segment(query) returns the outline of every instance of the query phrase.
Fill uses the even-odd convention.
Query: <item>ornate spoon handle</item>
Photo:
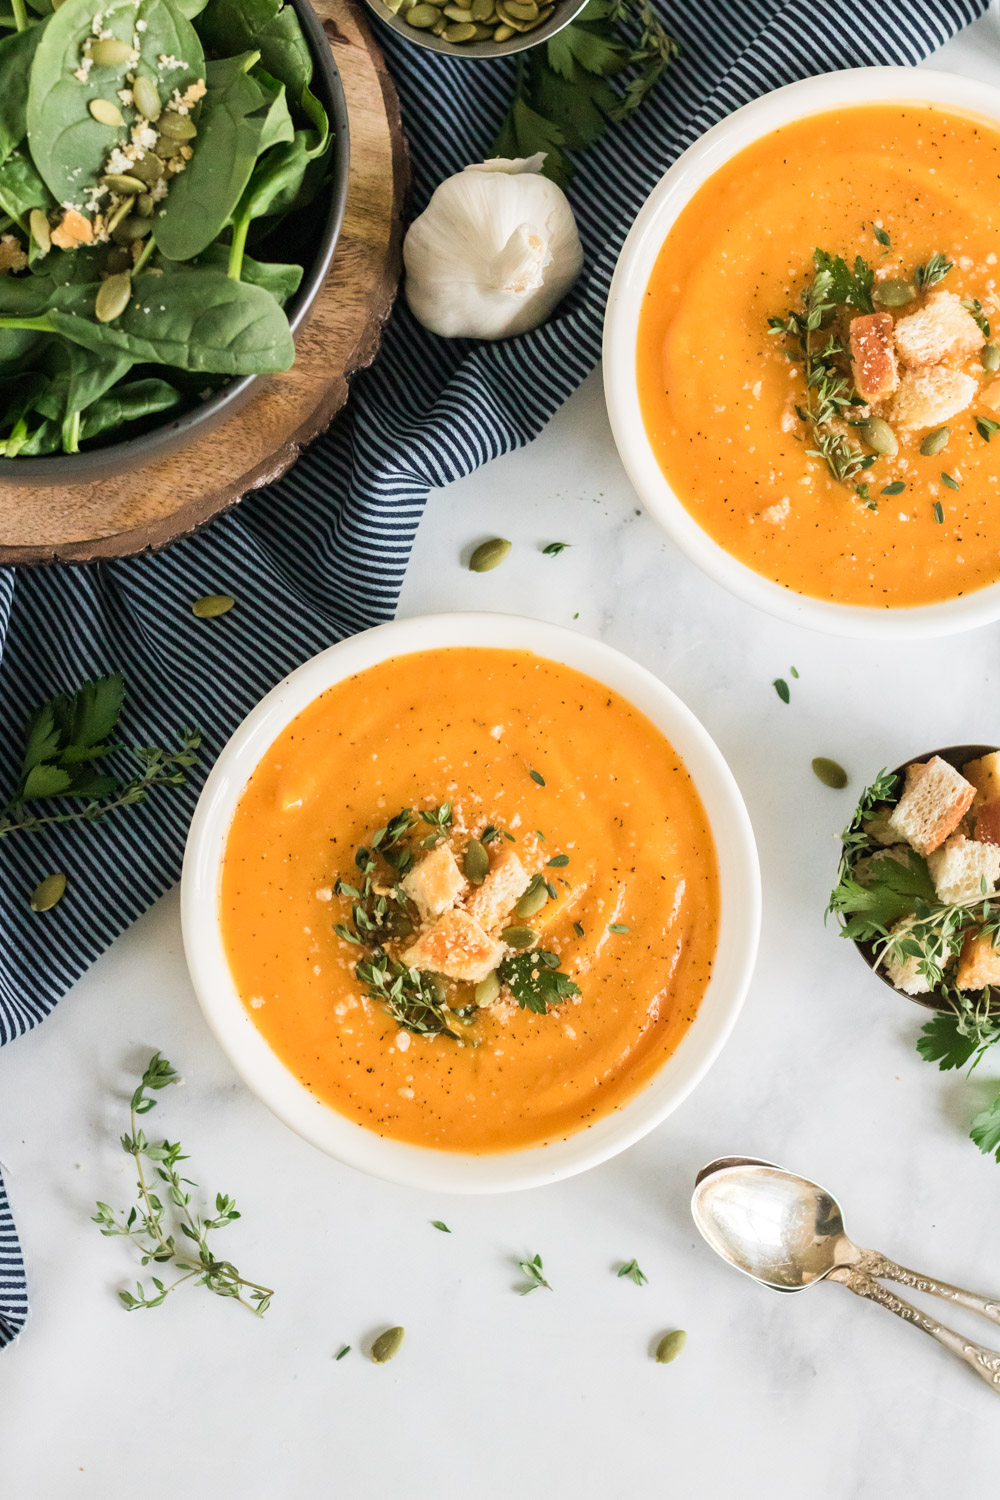
[[[1000,1396],[1000,1353],[986,1348],[955,1333],[918,1308],[898,1297],[857,1267],[841,1267],[831,1273],[828,1279],[839,1281],[857,1295],[873,1301],[926,1332],[959,1358],[995,1392]]]
[[[1000,1327],[1000,1298],[987,1297],[909,1270],[890,1260],[879,1252],[868,1250],[861,1250],[859,1259],[856,1263],[857,1268],[870,1277],[886,1278],[918,1291],[936,1296],[986,1317]]]

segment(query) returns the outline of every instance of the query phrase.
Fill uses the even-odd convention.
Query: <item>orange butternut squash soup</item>
[[[672,1053],[697,1011],[711,972],[717,938],[719,895],[714,845],[700,799],[679,756],[648,720],[618,694],[576,670],[526,652],[457,647],[394,658],[329,688],[287,727],[256,768],[238,803],[224,854],[220,894],[224,940],[236,986],[254,1023],[286,1065],[319,1099],[378,1134],[424,1145],[476,1153],[512,1150],[564,1137],[624,1104]]]
[[[996,284],[1000,234],[1000,134],[993,124],[931,105],[853,106],[794,122],[747,147],[706,181],[677,219],[655,263],[638,329],[637,370],[643,421],[663,472],[680,501],[710,536],[738,560],[793,592],[839,603],[887,608],[924,605],[968,593],[1000,579],[1000,442],[992,442],[1000,412],[1000,298]]]

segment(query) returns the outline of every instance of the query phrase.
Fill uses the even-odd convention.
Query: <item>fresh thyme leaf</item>
[[[935,521],[939,524],[943,524],[944,518],[944,512],[943,507],[939,501],[934,503],[933,510]]]
[[[551,556],[557,555],[572,545],[565,542],[551,542],[541,549],[543,554]],[[570,28],[563,28],[565,30]]]
[[[582,925],[579,921],[574,921],[573,926],[575,932],[578,937],[583,938],[584,936],[584,929]]]
[[[618,923],[613,923],[608,926],[608,932],[618,934],[628,933],[630,929],[629,925]]]
[[[580,994],[580,989],[568,976],[559,970],[559,957],[551,951],[536,949],[509,955],[501,963],[497,972],[502,983],[508,987],[520,1007],[542,1015],[564,1000]]]
[[[950,474],[942,471],[940,477],[947,487],[953,490],[958,490],[960,486],[957,480]]]
[[[352,1346],[344,1344],[334,1358],[336,1362],[344,1358],[350,1351]]]
[[[560,868],[567,866],[570,862],[568,854],[561,853],[554,856],[547,861],[547,867]]]
[[[434,1227],[438,1230],[444,1233],[451,1233],[449,1227],[442,1221],[434,1220],[436,1221],[431,1221],[432,1227]]]
[[[793,665],[790,669],[790,675],[795,679],[799,679],[800,674],[796,668]]]
[[[970,1137],[982,1153],[989,1155],[993,1154],[1000,1163],[1000,1096],[999,1094],[990,1107],[975,1116],[970,1131]]]
[[[975,419],[975,424],[980,436],[985,442],[989,442],[992,436],[995,432],[1000,431],[1000,424],[992,419],[980,416]]]
[[[540,1288],[552,1289],[543,1272],[543,1262],[539,1253],[530,1259],[518,1261],[518,1268],[527,1279],[528,1283],[521,1291],[522,1297]]]
[[[780,678],[773,681],[773,685],[781,701],[786,704],[790,704],[790,691],[787,682]]]
[[[872,227],[873,233],[878,243],[884,247],[890,247],[891,243],[891,238],[888,232],[883,229],[880,225],[873,223]]]
[[[934,252],[925,264],[917,264],[914,275],[914,282],[918,290],[927,290],[940,282],[953,269],[953,264],[940,252]]]
[[[972,299],[962,299],[961,305],[972,314],[985,338],[989,339],[991,335],[991,328],[981,303],[977,297]]]
[[[241,1276],[231,1262],[218,1259],[209,1243],[209,1235],[241,1217],[232,1198],[220,1193],[215,1196],[215,1214],[205,1217],[192,1211],[189,1188],[197,1185],[180,1175],[179,1164],[188,1160],[178,1142],[151,1143],[137,1125],[138,1117],[152,1111],[157,1101],[150,1094],[179,1081],[179,1075],[159,1052],[153,1055],[131,1100],[131,1133],[121,1136],[122,1149],[135,1160],[138,1201],[121,1219],[107,1203],[98,1201],[93,1219],[105,1237],[125,1236],[137,1246],[143,1266],[169,1264],[182,1274],[168,1285],[152,1275],[153,1294],[137,1281],[137,1295],[121,1290],[117,1296],[127,1310],[160,1306],[172,1291],[187,1282],[206,1287],[218,1296],[232,1298],[260,1317],[267,1311],[274,1292]],[[150,1162],[157,1178],[165,1185],[172,1221],[143,1165],[144,1160]],[[189,1243],[179,1247],[174,1237],[181,1233]]]
[[[648,1279],[641,1270],[636,1260],[632,1259],[621,1266],[616,1274],[619,1279],[626,1277],[630,1278],[636,1285],[641,1286],[648,1283]]]
[[[502,837],[511,842],[516,842],[515,836],[510,833],[491,824],[486,827],[480,837],[480,842],[485,845]]]
[[[423,971],[411,969],[400,961],[392,959],[381,949],[375,949],[369,959],[358,961],[355,973],[367,997],[380,1002],[398,1027],[418,1035],[444,1035],[456,1041],[461,1039],[451,1015],[442,1002],[433,976]]]
[[[529,774],[532,780],[540,786],[544,787],[547,784],[541,774],[536,770],[532,768],[529,768]]]
[[[880,492],[883,496],[893,496],[904,492],[906,488],[906,482],[899,480],[892,482],[884,487]]]

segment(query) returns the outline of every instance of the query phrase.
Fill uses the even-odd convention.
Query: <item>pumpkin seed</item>
[[[473,552],[469,564],[469,569],[474,572],[480,573],[492,570],[501,564],[510,552],[512,545],[510,541],[502,538],[494,538],[480,544]]]
[[[497,13],[502,23],[518,33],[530,29],[534,23],[523,21],[512,14],[502,0],[497,0]]]
[[[140,75],[135,78],[133,86],[133,96],[136,108],[147,119],[152,122],[159,121],[162,111],[162,105],[155,83],[145,75]]]
[[[104,323],[112,322],[122,314],[128,305],[131,295],[131,276],[127,270],[110,276],[101,283],[96,296],[95,307],[95,315],[98,321]]]
[[[442,15],[436,20],[432,29],[433,36],[442,36],[448,24],[446,18]]]
[[[152,228],[152,220],[137,214],[129,214],[112,230],[112,238],[115,243],[121,245],[128,245],[147,236]]]
[[[93,41],[90,47],[89,55],[97,66],[106,67],[117,67],[129,61],[133,53],[132,44],[112,37]]]
[[[489,872],[490,862],[488,853],[484,845],[478,839],[470,839],[465,850],[463,865],[463,869],[466,876],[474,885],[481,885]]]
[[[536,883],[532,883],[514,906],[514,914],[519,918],[528,919],[536,915],[548,901],[548,894],[544,881],[538,878]]]
[[[101,179],[101,184],[117,194],[124,196],[136,195],[143,192],[146,185],[140,178],[127,174],[106,174]]]
[[[160,134],[168,137],[171,143],[192,140],[197,134],[197,128],[189,116],[179,114],[174,111],[166,111],[159,117],[158,124]]]
[[[501,24],[496,27],[493,33],[493,40],[496,42],[503,42],[511,38],[515,33],[514,28],[506,24]]]
[[[501,938],[508,946],[517,949],[525,949],[531,947],[537,936],[533,929],[524,925],[512,925],[502,931]]]
[[[489,1007],[499,998],[501,986],[497,972],[493,971],[482,981],[476,985],[474,993],[475,1004],[479,1007]]]
[[[848,783],[848,776],[845,770],[835,761],[825,757],[817,757],[812,760],[812,768],[814,773],[823,784],[833,789],[844,789]]]
[[[874,288],[875,300],[881,305],[887,307],[895,307],[904,305],[914,300],[916,293],[913,283],[901,278],[891,278],[877,283]]]
[[[151,151],[147,151],[133,164],[131,176],[135,177],[145,184],[155,183],[164,173],[164,161],[159,155]]]
[[[664,1335],[658,1343],[655,1354],[656,1362],[666,1364],[676,1359],[684,1349],[686,1343],[687,1335],[684,1330],[675,1330]]]
[[[471,23],[473,19],[471,10],[455,4],[448,4],[443,7],[443,14],[456,23],[465,24]]]
[[[537,20],[539,13],[539,7],[531,0],[526,0],[526,4],[519,0],[504,0],[505,8],[510,15],[521,21],[532,21]]]
[[[871,448],[877,453],[884,456],[894,456],[898,451],[898,442],[892,429],[884,419],[877,417],[871,417],[860,427],[861,435]]]
[[[984,345],[981,354],[981,362],[985,371],[989,373],[996,373],[1000,366],[1000,347],[996,344],[991,342]]]
[[[122,247],[115,247],[110,249],[105,257],[104,269],[110,276],[129,269],[131,265],[131,258],[129,252]]]
[[[67,884],[67,876],[61,872],[52,874],[44,879],[36,886],[29,899],[29,903],[32,910],[37,913],[46,912],[55,906],[61,899],[65,892]]]
[[[141,217],[148,218],[152,218],[155,206],[151,193],[145,192],[136,197],[135,202],[135,212]]]
[[[100,98],[90,100],[88,107],[91,116],[100,123],[111,128],[116,128],[124,125],[124,119],[119,109],[110,101]]]
[[[38,248],[41,255],[46,255],[51,248],[51,235],[49,222],[46,214],[40,209],[36,208],[31,210],[29,217],[29,224],[31,236]]]
[[[493,33],[492,29],[489,25],[485,24],[476,23],[474,27],[475,34],[474,40],[479,41],[492,39]]]
[[[941,452],[948,443],[950,436],[950,429],[946,425],[936,429],[927,435],[920,444],[920,453],[925,456],[933,456]]]
[[[484,22],[490,19],[495,13],[494,0],[472,0],[470,7],[473,21],[478,22]]]
[[[194,601],[191,607],[195,616],[200,619],[209,619],[216,618],[225,614],[235,606],[235,599],[230,596],[217,594],[204,596]]]
[[[453,23],[445,27],[443,35],[446,40],[452,43],[463,43],[474,39],[476,30],[475,24],[467,23]]]
[[[399,1351],[403,1341],[405,1331],[403,1327],[397,1326],[388,1329],[378,1336],[372,1344],[370,1357],[372,1362],[379,1364],[387,1362],[394,1358]]]
[[[410,25],[420,29],[428,29],[441,19],[441,12],[435,7],[420,0],[407,11],[405,19]]]

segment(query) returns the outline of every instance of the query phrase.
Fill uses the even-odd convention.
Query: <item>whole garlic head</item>
[[[545,153],[522,159],[497,158],[466,168],[437,186],[425,211],[411,225],[404,240],[405,292],[411,311],[423,325],[441,336],[500,339],[527,331],[541,324],[569,290],[581,271],[583,254],[572,211],[563,190],[539,173]]]

